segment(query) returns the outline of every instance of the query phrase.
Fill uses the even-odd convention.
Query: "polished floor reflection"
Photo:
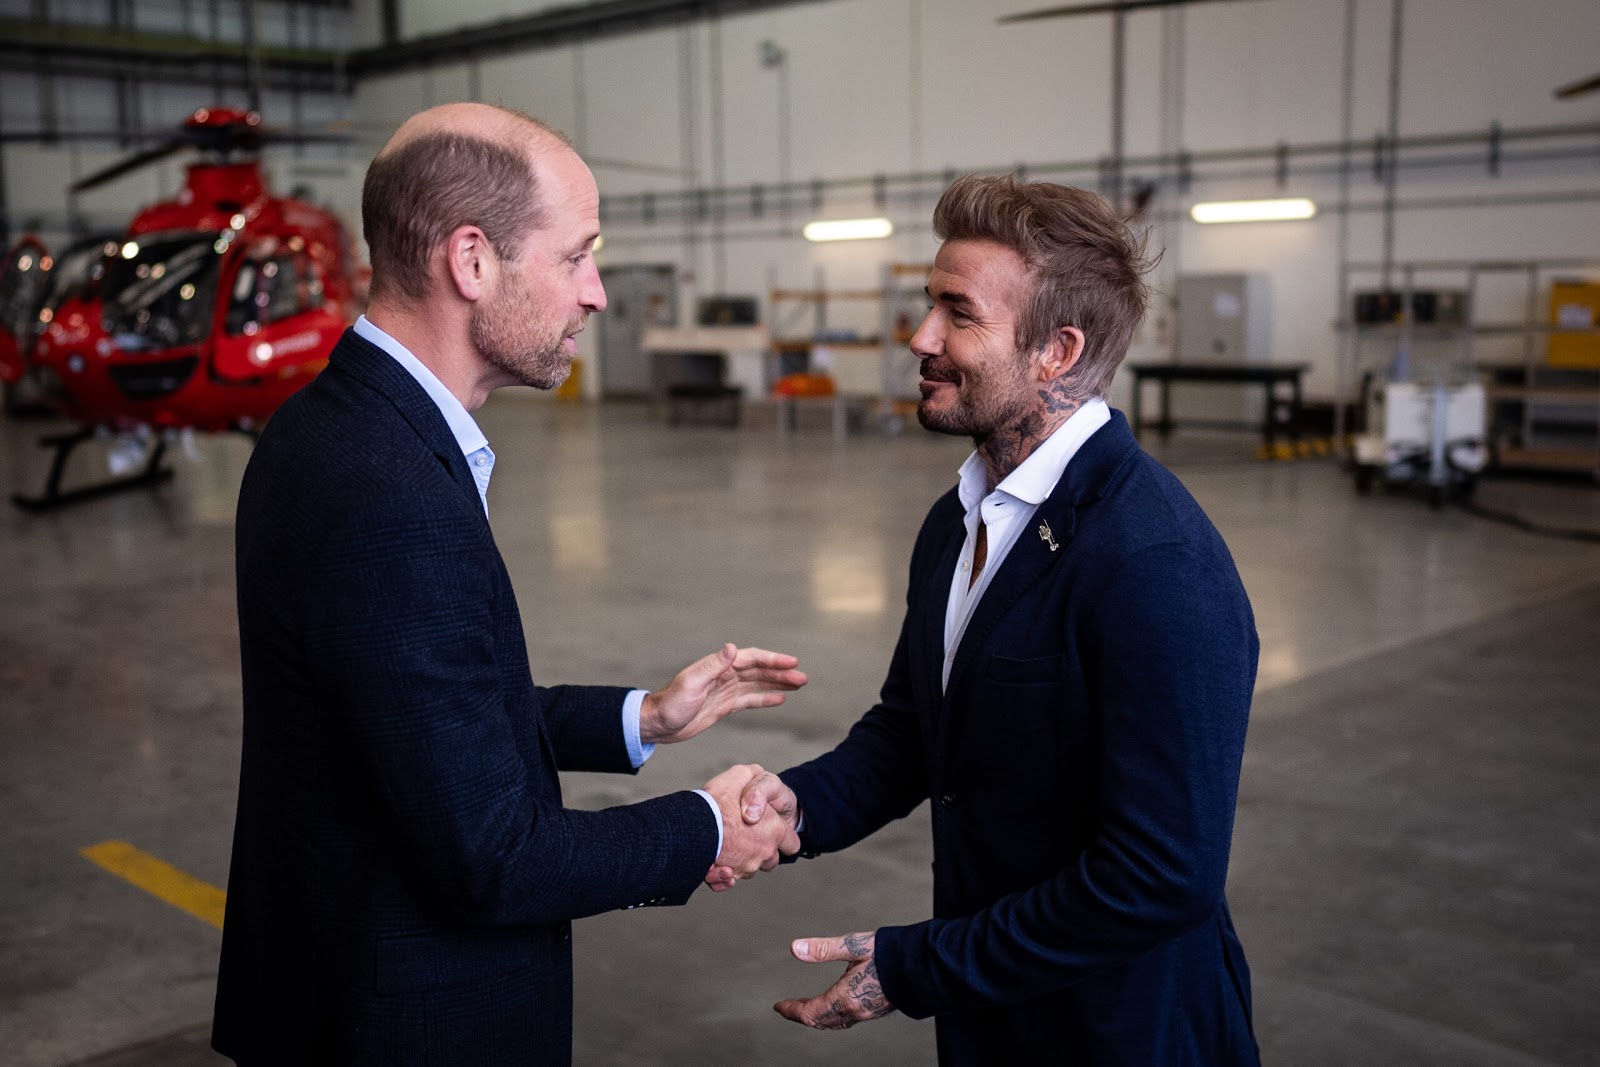
[[[1333,463],[1257,464],[1247,438],[1182,436],[1157,449],[1212,515],[1234,552],[1257,613],[1263,656],[1230,887],[1241,935],[1257,969],[1257,1027],[1274,1062],[1582,1063],[1600,1041],[1586,1010],[1600,992],[1595,955],[1600,813],[1591,776],[1600,747],[1600,547],[1533,535],[1397,495],[1360,499]],[[0,852],[14,861],[0,866],[0,1062],[54,1067],[120,1049],[115,1064],[206,1063],[193,1028],[210,1014],[217,932],[106,874],[78,854],[85,845],[121,838],[214,885],[225,881],[240,728],[230,522],[247,440],[204,439],[171,486],[44,516],[0,513]],[[518,592],[535,673],[542,680],[660,684],[687,661],[729,639],[795,652],[815,680],[785,708],[750,714],[654,759],[638,778],[571,775],[569,801],[596,807],[699,783],[735,760],[781,767],[830,745],[873,698],[899,628],[910,544],[930,502],[951,485],[968,445],[919,433],[834,441],[822,425],[781,439],[761,422],[738,431],[665,427],[634,406],[571,406],[511,397],[491,401],[480,418],[499,458],[490,495],[492,523]],[[787,960],[787,939],[911,921],[927,915],[929,850],[922,812],[853,850],[672,909],[604,916],[578,925],[577,1053],[580,1064],[696,1064],[731,1048],[760,1064],[824,1063],[859,1054],[886,1065],[930,1062],[932,1028],[895,1017],[839,1035],[801,1031],[769,1011],[777,997],[822,989],[832,976]],[[1490,481],[1484,500],[1549,522],[1600,528],[1600,490],[1562,485]],[[0,475],[8,489],[37,488],[47,457],[31,445],[42,424],[0,423]]]

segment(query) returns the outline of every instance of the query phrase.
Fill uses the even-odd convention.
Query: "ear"
[[[498,258],[482,230],[476,226],[464,225],[451,232],[444,243],[447,274],[454,291],[465,301],[476,302],[493,290],[500,264]]]
[[[1048,383],[1070,372],[1075,366],[1084,351],[1085,339],[1081,330],[1074,326],[1061,326],[1045,346],[1040,357],[1037,371],[1040,383]]]

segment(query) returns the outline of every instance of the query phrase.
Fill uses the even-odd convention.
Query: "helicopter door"
[[[39,326],[39,314],[48,291],[49,274],[54,264],[47,247],[36,238],[29,236],[19,241],[8,253],[0,270],[0,381],[9,384],[19,381],[26,368],[26,359]]]
[[[327,309],[322,270],[307,252],[300,237],[283,242],[269,238],[252,247],[239,261],[229,289],[224,319],[224,335],[217,344],[216,373],[220,378],[236,380],[256,379],[271,373],[284,378],[313,363],[318,370],[345,327],[343,318]]]

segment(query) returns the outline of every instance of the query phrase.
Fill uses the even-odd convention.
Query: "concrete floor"
[[[1258,1031],[1269,1063],[1600,1064],[1600,790],[1600,547],[1538,537],[1395,495],[1360,500],[1332,463],[1258,464],[1245,438],[1180,436],[1161,452],[1212,515],[1233,549],[1256,609],[1264,654],[1244,773],[1229,897],[1255,972]],[[122,838],[217,886],[226,879],[240,718],[230,549],[234,490],[249,448],[244,440],[212,439],[169,487],[40,517],[0,511],[0,887],[0,1064],[215,1065],[205,1046],[219,933],[88,863],[79,848]],[[736,431],[664,428],[639,409],[495,399],[480,417],[500,459],[491,496],[494,528],[518,589],[536,675],[542,680],[656,684],[726,638],[797,653],[814,682],[782,710],[751,713],[687,745],[663,749],[637,779],[572,774],[568,802],[593,808],[697,784],[736,760],[780,768],[829,746],[873,698],[898,629],[910,542],[929,503],[950,484],[967,445],[919,433],[834,442],[821,425],[780,441],[765,424]],[[845,932],[926,917],[930,892],[924,811],[852,850],[673,908],[603,916],[577,926],[576,1060],[583,1064],[691,1064],[727,1051],[761,1064],[810,1064],[861,1054],[882,1065],[930,1063],[932,1028],[897,1016],[841,1034],[811,1033],[774,1016],[773,1000],[824,989],[836,968],[807,968],[786,956],[791,936]],[[1482,498],[1549,521],[1600,528],[1600,491],[1492,481]],[[30,444],[41,424],[0,424],[0,483],[36,489],[46,458]]]

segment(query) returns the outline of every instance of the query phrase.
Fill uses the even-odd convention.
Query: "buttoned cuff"
[[[636,689],[629,692],[624,701],[622,708],[622,728],[627,752],[630,762],[634,769],[638,769],[653,753],[656,746],[652,744],[646,745],[641,742],[640,722],[642,710],[642,701],[649,691]],[[719,829],[721,824],[719,812],[718,821]]]

